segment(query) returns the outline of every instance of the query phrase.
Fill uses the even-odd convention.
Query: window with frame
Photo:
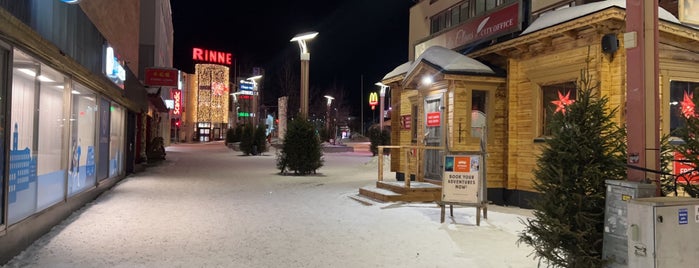
[[[688,116],[696,115],[694,97],[699,95],[699,82],[675,81],[670,81],[670,109],[669,113],[670,117],[670,133],[673,133],[677,128],[684,127],[686,123],[685,120]]]
[[[542,116],[541,133],[545,136],[550,136],[551,132],[548,128],[553,117],[554,113],[559,112],[565,113],[567,106],[573,103],[577,96],[577,91],[575,82],[572,81],[563,83],[543,86],[541,87],[542,93]]]

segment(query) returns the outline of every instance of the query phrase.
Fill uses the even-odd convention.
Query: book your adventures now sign
[[[480,155],[446,155],[444,163],[444,169],[442,187],[442,201],[446,202],[470,204],[475,204],[479,203],[480,171],[482,162]]]

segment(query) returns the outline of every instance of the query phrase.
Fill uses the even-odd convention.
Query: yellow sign
[[[372,106],[376,106],[378,103],[378,94],[375,92],[371,92],[369,96],[369,104]]]

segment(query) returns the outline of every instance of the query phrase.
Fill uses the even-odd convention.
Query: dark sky
[[[354,115],[359,115],[359,105],[366,102],[360,101],[362,83],[365,98],[368,102],[368,92],[379,89],[374,84],[395,67],[407,61],[409,10],[415,3],[411,0],[360,0],[248,1],[207,1],[171,0],[174,29],[174,67],[193,74],[192,47],[198,47],[233,53],[241,76],[249,76],[252,67],[262,67],[266,71],[263,83],[264,102],[276,104],[276,99],[279,95],[279,86],[274,73],[275,68],[287,62],[298,72],[299,60],[299,46],[289,41],[296,34],[315,30],[320,34],[308,43],[311,55],[310,68],[310,94],[323,94],[331,89],[342,90],[348,95],[345,105],[350,105]]]

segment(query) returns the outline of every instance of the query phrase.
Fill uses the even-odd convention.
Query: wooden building
[[[528,207],[528,199],[535,198],[537,194],[533,188],[533,173],[542,143],[546,136],[546,124],[552,113],[552,102],[564,98],[575,99],[575,84],[583,69],[589,69],[593,79],[599,82],[601,93],[608,97],[610,108],[618,108],[617,123],[624,125],[626,99],[625,0],[612,0],[591,3],[554,11],[535,20],[507,40],[493,39],[488,44],[461,54],[458,48],[446,48],[439,46],[427,46],[421,54],[419,44],[415,48],[418,58],[398,67],[384,77],[382,83],[391,86],[392,104],[395,118],[392,122],[392,144],[402,147],[391,150],[391,170],[396,172],[398,180],[409,178],[441,185],[442,156],[453,152],[480,151],[481,145],[477,127],[478,110],[485,114],[483,147],[486,151],[488,199],[494,203]],[[679,125],[680,104],[685,95],[699,94],[699,34],[699,27],[681,22],[667,10],[659,8],[659,64],[661,133],[666,134]],[[472,61],[488,68],[466,69],[452,68],[455,62]],[[421,80],[432,77],[433,82]],[[418,149],[435,147],[443,149]]]

